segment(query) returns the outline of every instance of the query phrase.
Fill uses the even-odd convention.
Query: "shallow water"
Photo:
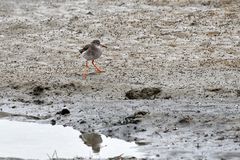
[[[40,159],[59,158],[72,158],[76,157],[93,158],[106,158],[118,156],[120,155],[125,156],[143,157],[145,155],[140,152],[138,147],[135,143],[131,142],[127,142],[119,139],[111,138],[101,135],[95,133],[87,134],[82,134],[78,131],[70,127],[65,127],[58,125],[53,126],[48,124],[40,124],[25,122],[21,122],[5,120],[0,120],[0,126],[1,130],[0,135],[0,157],[12,157],[30,159]]]

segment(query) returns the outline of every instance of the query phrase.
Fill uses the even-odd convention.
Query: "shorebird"
[[[99,73],[104,71],[99,68],[99,66],[98,68],[94,62],[96,58],[97,60],[102,54],[102,50],[101,52],[100,47],[104,47],[107,48],[106,46],[101,44],[99,40],[93,40],[90,44],[86,45],[81,49],[80,48],[79,52],[84,55],[82,56],[86,59],[86,63],[84,71],[82,77],[83,75],[83,79],[86,79],[88,72],[89,67],[88,62],[90,60],[91,60],[96,72]]]

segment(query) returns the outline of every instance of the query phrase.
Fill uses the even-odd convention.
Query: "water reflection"
[[[1,127],[0,136],[0,157],[12,157],[28,159],[49,159],[49,155],[53,155],[53,153],[57,153],[57,157],[52,158],[72,158],[76,157],[91,158],[95,158],[99,159],[113,157],[120,155],[127,156],[134,156],[140,158],[145,156],[138,151],[138,147],[135,143],[131,143],[118,139],[111,138],[106,136],[95,133],[85,133],[80,136],[80,132],[70,127],[64,127],[60,125],[40,124],[24,122],[20,122],[5,120],[0,120],[0,129]]]
[[[100,151],[101,146],[100,145],[102,142],[103,141],[100,134],[94,133],[82,133],[84,134],[80,135],[80,137],[86,145],[92,147],[93,152],[95,153],[99,153]]]

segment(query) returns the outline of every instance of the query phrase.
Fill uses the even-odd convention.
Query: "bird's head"
[[[93,40],[91,43],[97,46],[99,46],[107,48],[107,46],[101,44],[99,40]]]

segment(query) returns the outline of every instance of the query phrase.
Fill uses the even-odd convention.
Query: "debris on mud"
[[[170,128],[169,130],[168,128],[164,130],[163,133],[166,133],[170,132]]]
[[[76,90],[76,85],[73,83],[68,83],[70,84],[67,83],[62,85],[59,87],[72,90]]]
[[[28,100],[26,100],[22,98],[18,98],[16,99],[12,99],[13,102],[17,102],[16,101],[24,103],[30,103],[30,101]]]
[[[135,157],[123,157],[122,153],[121,155],[115,157],[109,158],[107,159],[110,160],[137,160],[137,158]]]
[[[224,140],[226,138],[222,136],[222,137],[217,138],[217,140]]]
[[[55,114],[65,115],[70,114],[70,111],[66,108],[65,108],[60,111]]]
[[[89,11],[87,14],[88,15],[95,15],[93,13]]]
[[[82,120],[78,122],[80,123],[78,124],[83,124],[88,123],[84,120]]]
[[[14,85],[12,86],[11,87],[11,88],[16,90],[20,89],[20,86],[18,85]]]
[[[150,112],[143,111],[139,111],[137,112],[136,112],[132,115],[129,116],[125,118],[124,119],[122,122],[118,122],[122,125],[131,124],[136,124],[140,123],[143,118],[148,114],[150,114]]]
[[[129,99],[155,99],[158,94],[161,93],[161,89],[159,88],[143,88],[142,90],[134,89],[130,90],[127,92],[126,93],[126,97]]]
[[[218,92],[222,90],[222,88],[207,88],[206,90],[210,92]]]
[[[41,105],[44,104],[44,100],[42,100],[36,99],[38,100],[34,100],[33,103],[37,105]]]
[[[178,121],[179,123],[184,124],[188,124],[192,122],[193,118],[189,116],[186,116],[184,117]]]
[[[140,146],[151,144],[151,142],[141,141],[136,141],[135,143]]]
[[[172,99],[172,96],[170,95],[165,95],[167,96],[163,96],[162,99]]]

